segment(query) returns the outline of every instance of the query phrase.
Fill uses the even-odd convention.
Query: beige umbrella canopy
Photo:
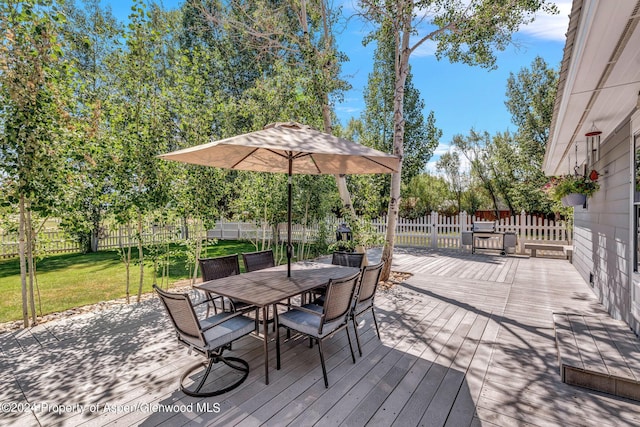
[[[276,123],[267,126],[262,130],[236,136],[160,155],[159,158],[193,164],[240,170],[295,174],[360,174],[397,172],[399,167],[399,158],[395,156],[322,132],[298,123]],[[292,254],[291,235],[291,179],[289,179],[288,190],[288,228],[287,257],[289,267]]]
[[[236,136],[160,155],[161,158],[194,164],[241,170],[299,174],[351,174],[392,173],[398,170],[398,157],[322,132],[298,123],[276,123],[267,126],[262,130]]]

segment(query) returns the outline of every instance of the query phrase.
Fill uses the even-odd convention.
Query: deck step
[[[606,315],[585,315],[570,313],[554,313],[553,316],[561,378],[563,382],[626,398],[640,401],[640,341],[625,322],[614,319]]]

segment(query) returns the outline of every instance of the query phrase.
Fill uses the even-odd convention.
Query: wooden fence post
[[[525,252],[524,245],[526,242],[526,233],[527,215],[523,209],[520,214],[519,220],[520,222],[518,231],[518,235],[519,253],[524,254]]]
[[[432,210],[430,218],[431,234],[431,248],[437,248],[438,246],[438,213]]]
[[[468,213],[467,215],[466,211],[461,211],[458,216],[459,232],[459,248],[462,248],[462,233],[467,231],[467,220]]]

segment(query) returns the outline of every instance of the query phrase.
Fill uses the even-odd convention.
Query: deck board
[[[573,313],[555,313],[554,318],[562,382],[640,401],[640,383],[636,374],[640,368],[640,354],[637,350],[638,340],[626,324],[603,315],[585,315]]]
[[[293,425],[378,425],[489,426],[581,426],[586,421],[604,426],[640,425],[638,403],[561,383],[555,340],[553,313],[577,312],[598,317],[554,326],[561,334],[574,328],[591,330],[596,340],[584,347],[587,364],[602,364],[610,373],[640,376],[632,362],[640,356],[640,348],[634,335],[606,327],[605,312],[573,266],[565,260],[511,256],[460,251],[396,248],[392,270],[413,273],[406,282],[376,296],[376,311],[382,337],[379,341],[369,314],[359,322],[364,356],[352,363],[344,332],[325,342],[330,387],[325,390],[317,351],[295,336],[282,346],[283,369],[275,370],[275,345],[270,343],[270,385],[264,385],[261,340],[251,335],[236,342],[232,353],[250,362],[249,378],[238,388],[218,398],[200,399],[187,397],[176,388],[181,371],[198,359],[177,344],[157,299],[46,323],[33,329],[0,335],[1,399],[19,402],[107,404],[117,407],[153,404],[200,404],[199,410],[180,412],[148,412],[144,411],[54,414],[35,411],[3,418],[11,425],[217,425],[222,426]],[[203,404],[219,403],[220,412],[207,411]],[[610,356],[616,351],[624,356],[620,360]]]

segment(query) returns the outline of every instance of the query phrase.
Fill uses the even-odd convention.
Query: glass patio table
[[[291,277],[287,277],[287,264],[283,265],[213,280],[201,283],[193,286],[199,289],[253,305],[262,310],[262,318],[266,321],[268,307],[281,301],[304,293],[313,289],[327,285],[330,279],[338,279],[355,274],[360,269],[353,267],[347,267],[321,263],[304,261],[291,264]],[[263,342],[265,383],[269,385],[268,358],[268,323],[263,320]]]

